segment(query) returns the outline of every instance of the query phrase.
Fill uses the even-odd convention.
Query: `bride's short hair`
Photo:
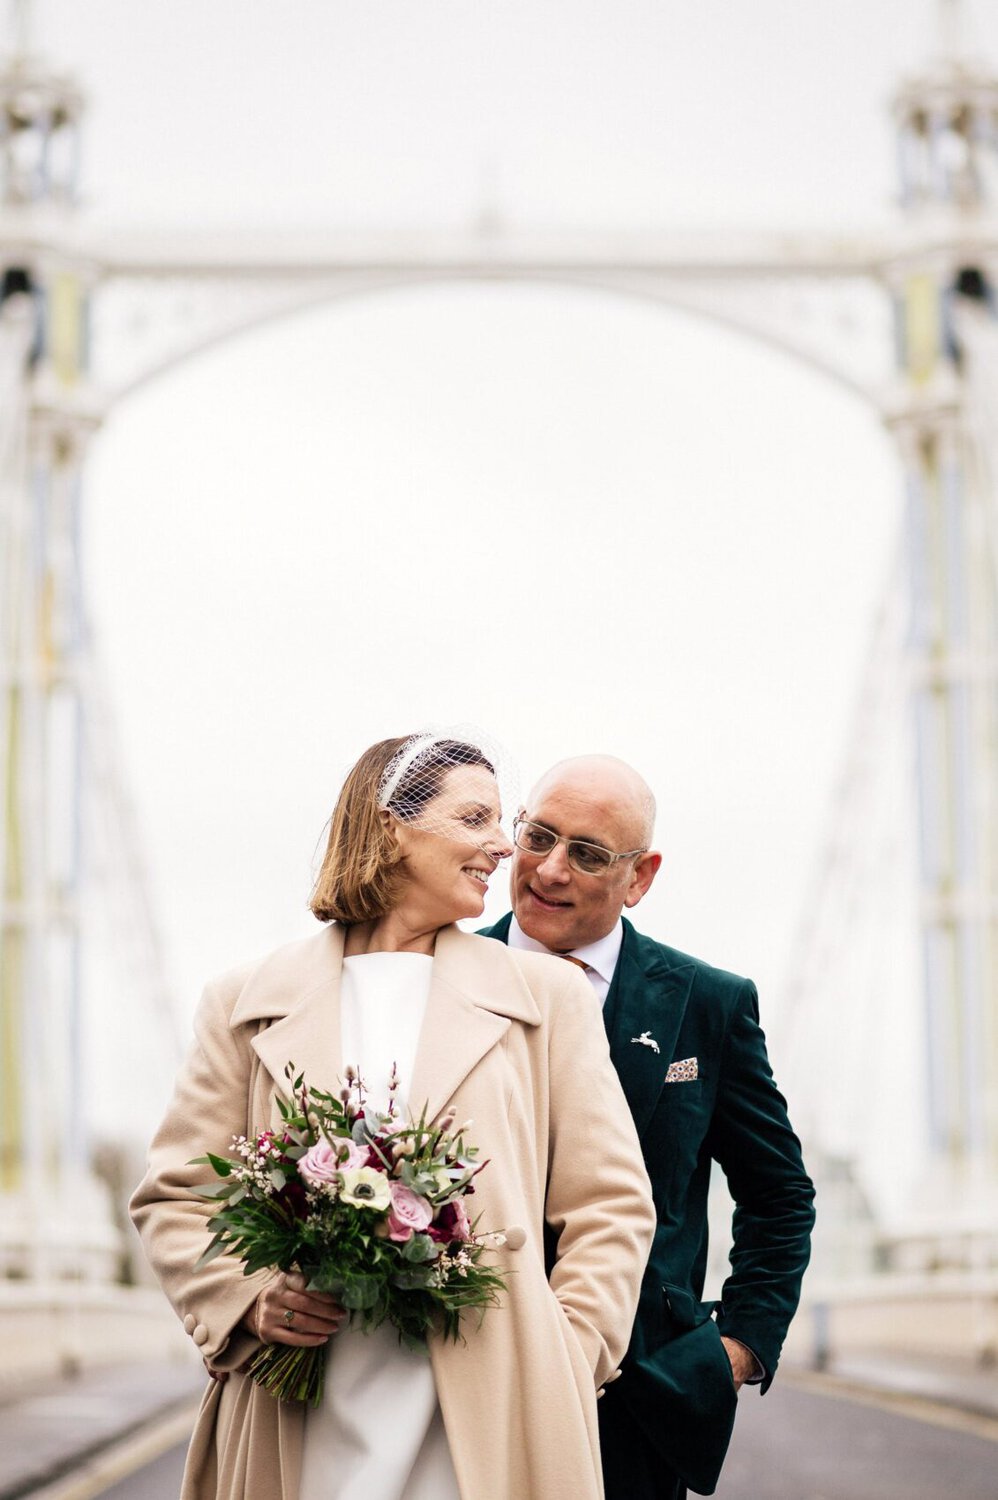
[[[395,834],[392,820],[381,816],[386,809],[403,822],[417,821],[423,808],[440,792],[445,773],[458,766],[479,765],[495,775],[493,764],[477,746],[456,739],[410,736],[381,740],[365,751],[348,773],[332,814],[326,850],[310,899],[310,909],[319,920],[349,924],[380,919],[396,906],[406,880],[404,858]]]

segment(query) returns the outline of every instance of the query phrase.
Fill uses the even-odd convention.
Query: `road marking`
[[[809,1393],[877,1408],[932,1425],[973,1435],[998,1444],[998,1418],[966,1410],[911,1393],[891,1391],[857,1383],[847,1378],[829,1374],[787,1371],[781,1375],[788,1383]]]
[[[190,1437],[200,1405],[199,1401],[190,1404],[82,1461],[72,1473],[40,1489],[31,1491],[30,1500],[93,1500],[119,1481],[152,1462],[162,1454]]]

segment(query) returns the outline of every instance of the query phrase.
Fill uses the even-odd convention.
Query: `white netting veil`
[[[497,860],[509,851],[511,822],[517,810],[518,782],[509,754],[489,735],[467,724],[428,729],[410,736],[386,765],[378,790],[378,805],[406,824],[456,841],[476,843]]]

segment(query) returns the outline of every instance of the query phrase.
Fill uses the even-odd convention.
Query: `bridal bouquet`
[[[245,1275],[267,1268],[304,1273],[309,1290],[330,1293],[366,1331],[389,1320],[406,1346],[423,1348],[429,1328],[440,1325],[445,1336],[457,1338],[462,1311],[495,1306],[505,1284],[499,1271],[481,1262],[486,1249],[505,1243],[502,1233],[476,1234],[465,1205],[478,1172],[477,1149],[464,1142],[468,1124],[455,1129],[452,1113],[435,1125],[400,1121],[396,1105],[398,1079],[393,1069],[386,1112],[375,1111],[366,1100],[363,1081],[353,1068],[346,1069],[346,1086],[335,1096],[310,1087],[289,1063],[289,1100],[278,1099],[283,1128],[234,1138],[230,1156],[207,1155],[190,1164],[210,1165],[219,1180],[193,1190],[222,1204],[208,1223],[214,1237],[196,1265],[198,1269],[226,1251],[243,1260]],[[249,1375],[281,1399],[320,1403],[326,1349],[264,1344],[250,1362]]]

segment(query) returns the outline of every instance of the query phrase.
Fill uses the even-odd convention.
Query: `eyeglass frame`
[[[649,852],[646,847],[624,852],[616,852],[589,841],[555,834],[553,830],[518,813],[513,822],[513,843],[517,849],[541,859],[547,858],[560,843],[566,846],[566,856],[572,869],[577,873],[595,876],[601,878],[609,873],[620,860],[632,858]],[[580,845],[585,848],[597,850],[608,857],[608,862],[602,869],[588,870],[580,869],[571,859],[571,845]],[[524,848],[518,841],[517,834],[519,827],[524,825],[537,828],[550,836],[555,842],[544,852]]]

